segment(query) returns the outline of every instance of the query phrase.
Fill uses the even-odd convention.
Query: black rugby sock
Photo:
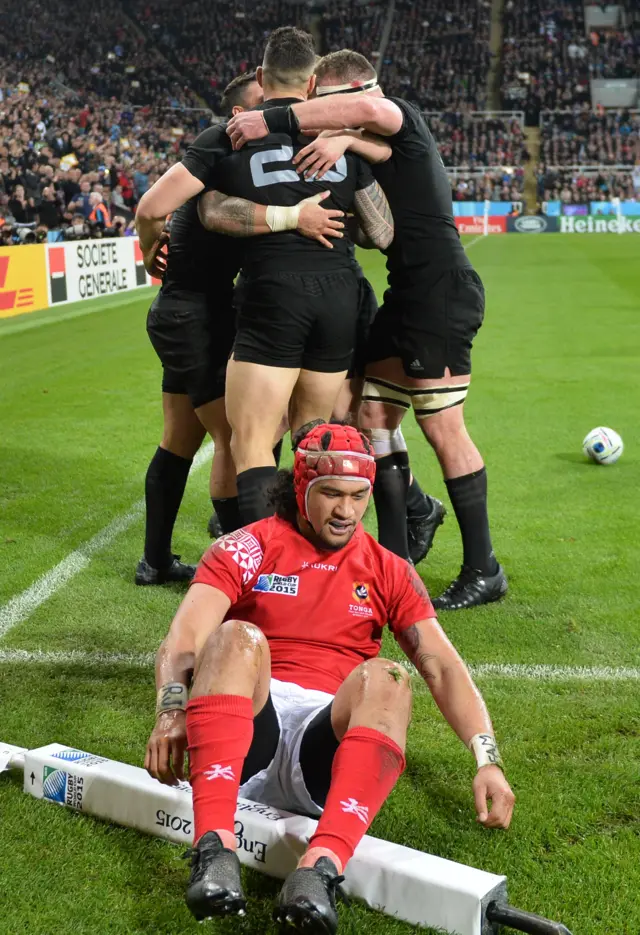
[[[497,574],[498,566],[492,547],[489,525],[487,505],[487,481],[486,470],[484,466],[480,471],[445,481],[462,536],[464,564],[480,571],[487,576]]]
[[[433,505],[421,488],[417,480],[414,476],[409,486],[407,497],[407,519],[423,519],[431,515]]]
[[[211,498],[213,508],[220,522],[223,533],[227,534],[241,528],[238,496],[225,498]]]
[[[268,497],[269,489],[277,474],[277,468],[273,466],[262,466],[249,469],[238,474],[237,478],[238,498],[240,519],[243,526],[250,524],[274,514],[274,509],[268,505]]]
[[[274,446],[273,451],[273,456],[275,461],[276,467],[279,467],[282,451],[283,443],[283,439],[279,439],[281,440]]]
[[[378,522],[378,539],[381,545],[403,558],[409,559],[406,521],[407,511],[407,496],[410,474],[409,460],[407,452],[395,452],[376,460],[376,476],[373,493]]]
[[[168,567],[172,561],[171,540],[175,522],[184,493],[192,460],[174,454],[162,448],[158,447],[149,465],[145,481],[146,518],[144,556],[149,565],[159,569]]]

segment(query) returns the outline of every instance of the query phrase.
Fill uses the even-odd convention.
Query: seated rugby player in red
[[[361,526],[375,474],[375,461],[368,440],[351,426],[318,424],[298,441],[293,474],[281,472],[275,495],[277,514],[220,538],[205,554],[157,656],[158,719],[148,744],[145,765],[151,775],[169,784],[182,778],[187,738],[196,833],[186,902],[197,919],[245,911],[233,819],[238,795],[320,819],[300,865],[284,883],[274,915],[279,922],[303,933],[333,935],[338,925],[334,894],[344,868],[405,767],[405,740],[411,713],[410,675],[398,663],[379,657],[385,624],[423,677],[446,720],[475,755],[478,768],[473,785],[478,820],[487,826],[508,828],[515,799],[502,771],[487,709],[464,664],[438,624],[428,594],[412,566],[377,543]]]

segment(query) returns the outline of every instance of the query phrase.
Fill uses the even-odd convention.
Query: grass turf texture
[[[547,237],[488,237],[475,243],[470,256],[487,284],[488,316],[475,347],[474,383],[467,406],[467,421],[489,464],[490,505],[496,549],[513,587],[506,602],[472,612],[442,616],[448,633],[468,661],[571,665],[638,666],[638,604],[635,586],[640,476],[636,442],[640,273],[634,237],[551,235]],[[512,903],[561,919],[578,935],[637,935],[640,927],[640,712],[637,683],[508,681],[481,679],[519,802],[508,834],[486,832],[474,822],[469,757],[437,713],[426,689],[417,685],[407,771],[373,827],[374,834],[508,876]],[[3,426],[0,495],[0,607],[141,498],[145,468],[160,437],[159,368],[143,328],[150,291],[0,322],[0,421]],[[78,932],[164,933],[199,931],[181,902],[187,867],[178,860],[180,849],[25,797],[14,778],[0,777],[0,856],[5,894],[0,933],[50,935],[64,928]],[[139,765],[151,723],[154,691],[150,669],[0,663],[1,740],[33,748],[56,740]],[[137,589],[130,583],[143,538],[140,519],[91,560],[90,565],[0,641],[0,649],[148,652],[158,646],[181,594],[176,588]],[[207,544],[207,468],[191,478],[173,542],[186,559],[194,560]],[[434,594],[447,584],[459,566],[460,550],[455,520],[450,516],[420,572]],[[211,923],[213,932],[271,932],[270,908],[278,883],[250,874],[250,914],[243,923]],[[599,423],[617,429],[627,446],[620,464],[605,469],[583,461],[580,440]],[[407,419],[413,468],[426,489],[447,500],[436,462]],[[359,908],[341,911],[341,932],[406,933],[409,927]],[[384,267],[378,254],[363,259],[379,295],[384,287]]]

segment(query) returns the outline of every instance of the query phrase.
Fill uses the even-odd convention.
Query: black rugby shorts
[[[162,392],[187,394],[194,409],[224,396],[226,368],[235,336],[235,315],[231,301],[231,291],[209,297],[203,293],[174,289],[168,292],[160,291],[152,303],[147,319],[147,331],[152,344],[163,366]]]
[[[350,367],[347,376],[350,379],[364,376],[367,359],[367,350],[372,323],[378,312],[378,304],[374,289],[363,275],[359,280],[359,290],[358,313],[356,329],[356,344]]]
[[[384,303],[372,325],[366,357],[368,364],[392,357],[401,357],[406,376],[420,379],[438,379],[444,377],[446,367],[454,377],[471,373],[471,350],[473,341],[483,321],[485,305],[484,287],[478,274],[470,267],[447,269],[436,281],[422,287],[416,282],[406,289],[394,288],[385,291]]]
[[[358,278],[352,269],[342,269],[323,272],[266,272],[246,278],[233,353],[234,360],[285,368],[301,368],[319,372],[337,372],[348,370],[354,349],[358,308]]]

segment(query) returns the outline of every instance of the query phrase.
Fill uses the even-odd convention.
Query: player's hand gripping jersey
[[[380,546],[360,525],[347,546],[335,552],[318,550],[287,521],[272,516],[221,538],[203,556],[193,583],[204,583],[222,590],[232,602],[225,619],[250,621],[262,630],[270,645],[273,678],[333,694],[351,671],[362,662],[379,654],[383,629],[386,623],[395,634],[424,619],[436,617],[425,588],[412,566]]]

